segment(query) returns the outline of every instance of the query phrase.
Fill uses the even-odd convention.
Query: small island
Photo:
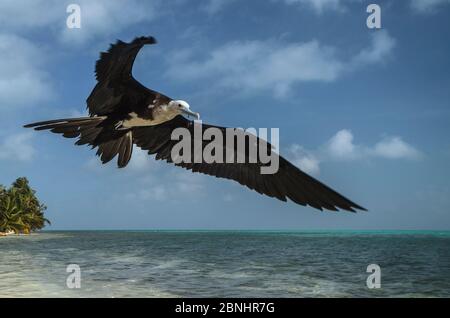
[[[49,220],[45,218],[44,213],[46,206],[40,203],[36,195],[36,191],[31,188],[26,177],[20,177],[8,189],[1,185],[0,186],[0,236],[4,236],[12,234],[29,234],[34,231],[42,229],[46,224],[50,224]]]

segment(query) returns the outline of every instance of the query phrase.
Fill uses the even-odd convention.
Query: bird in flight
[[[365,209],[335,191],[302,171],[278,154],[279,168],[275,174],[260,174],[260,168],[265,165],[259,157],[255,161],[248,160],[244,162],[207,162],[203,159],[199,162],[174,162],[171,157],[171,152],[177,141],[171,138],[173,131],[178,128],[184,128],[193,133],[195,122],[182,115],[192,116],[199,119],[199,114],[192,111],[186,101],[173,99],[163,94],[145,87],[132,76],[133,63],[139,51],[144,45],[156,43],[155,37],[148,37],[138,37],[129,43],[118,41],[110,46],[108,52],[102,52],[95,68],[97,83],[87,100],[89,116],[85,117],[50,120],[28,124],[23,127],[50,131],[61,134],[67,138],[77,138],[76,145],[89,145],[93,148],[97,148],[97,154],[104,164],[117,157],[118,168],[126,167],[131,158],[134,144],[152,155],[155,154],[157,160],[163,160],[189,170],[221,178],[230,179],[262,194],[284,201],[288,199],[300,205],[313,207],[320,210],[326,209],[333,211],[344,210],[354,212]],[[203,124],[201,130],[214,127],[222,131],[227,128]],[[203,149],[208,144],[205,140],[199,144]],[[223,142],[224,149],[228,146]],[[249,157],[247,152],[243,155]]]

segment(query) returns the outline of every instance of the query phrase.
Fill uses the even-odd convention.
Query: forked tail
[[[78,138],[75,144],[80,145],[89,144],[93,148],[98,147],[97,154],[101,159],[102,163],[106,163],[110,161],[118,154],[118,166],[121,168],[126,166],[131,158],[133,145],[132,138],[132,134],[131,130],[116,130],[113,126],[104,124],[106,117],[102,116],[96,116],[94,117],[86,117],[62,119],[43,121],[25,125],[24,128],[33,128],[38,131],[43,130],[49,130],[52,132],[61,134],[67,138]]]

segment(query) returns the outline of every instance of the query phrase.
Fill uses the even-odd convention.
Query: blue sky
[[[450,59],[450,0],[361,1],[355,0],[276,0],[260,1],[216,0],[194,1],[71,1],[34,1],[2,1],[0,7],[0,183],[9,184],[18,176],[27,176],[47,207],[54,229],[430,229],[450,230]],[[323,212],[263,197],[234,183],[191,173],[159,162],[136,149],[130,166],[119,171],[113,162],[103,167],[89,147],[75,147],[72,141],[53,134],[28,131],[20,127],[27,122],[85,114],[85,98],[95,84],[93,69],[99,52],[117,39],[128,41],[139,35],[154,35],[159,45],[144,48],[135,62],[134,75],[141,82],[172,97],[187,100],[193,109],[201,113],[204,122],[228,126],[280,128],[280,148],[285,157],[354,201],[368,208],[371,212],[358,214]],[[382,12],[382,30],[366,28],[366,8],[369,3],[380,4]],[[68,29],[66,7],[70,2],[81,5],[81,29]]]

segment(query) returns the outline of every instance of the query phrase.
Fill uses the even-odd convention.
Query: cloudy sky
[[[51,229],[442,229],[450,230],[450,7],[449,0],[378,1],[382,11],[382,30],[368,29],[366,25],[368,0],[288,0],[246,1],[231,0],[121,1],[62,1],[58,0],[0,1],[0,183],[8,185],[18,176],[27,176],[48,208],[48,216],[53,222]],[[263,197],[232,182],[193,174],[156,161],[137,149],[129,166],[119,171],[113,162],[103,167],[88,147],[75,147],[72,141],[53,134],[32,132],[21,128],[23,124],[34,121],[85,114],[85,100],[95,83],[92,69],[100,51],[117,39],[128,41],[139,35],[154,35],[159,45],[144,48],[135,63],[134,74],[141,82],[172,97],[187,100],[206,122],[228,126],[280,128],[280,151],[301,168],[371,211],[364,214],[322,212]],[[66,8],[70,2],[81,6],[81,29],[68,29]]]

